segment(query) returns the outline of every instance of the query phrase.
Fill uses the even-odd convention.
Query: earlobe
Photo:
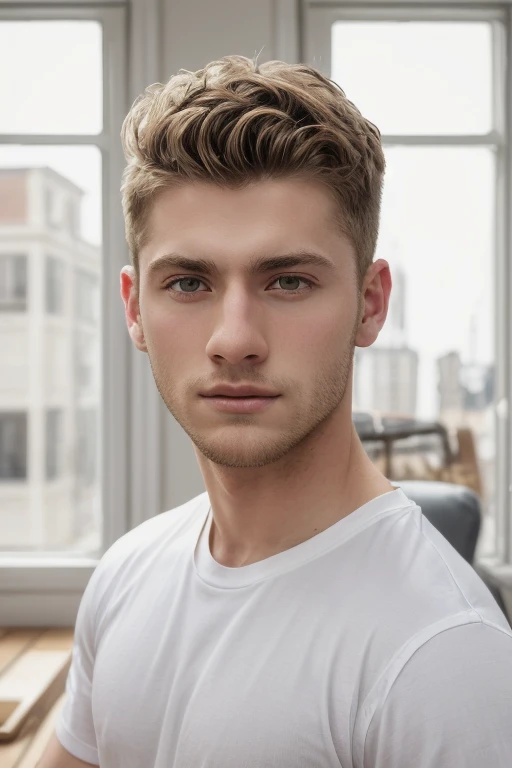
[[[147,347],[145,341],[144,334],[141,327],[140,322],[140,314],[137,317],[137,322],[132,323],[129,327],[129,333],[132,340],[134,344],[139,351],[147,352]]]
[[[361,307],[358,326],[355,340],[356,346],[363,348],[371,346],[377,338],[379,332],[375,324],[375,317],[372,315],[371,306],[369,308],[364,302]]]

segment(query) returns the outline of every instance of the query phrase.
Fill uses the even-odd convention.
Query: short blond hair
[[[181,70],[165,84],[152,84],[134,102],[123,124],[121,136],[127,164],[121,189],[127,241],[138,281],[139,275],[139,251],[146,241],[148,210],[158,191],[178,183],[200,181],[238,188],[258,179],[292,177],[315,179],[324,183],[337,200],[341,229],[354,246],[359,289],[373,259],[377,242],[385,161],[378,128],[362,116],[340,87],[310,66],[273,61],[261,64],[242,56],[227,56],[195,72]]]

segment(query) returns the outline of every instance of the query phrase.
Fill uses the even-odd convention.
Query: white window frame
[[[494,54],[493,63],[494,88],[493,99],[493,130],[483,136],[448,135],[406,136],[381,135],[384,146],[428,145],[493,146],[497,154],[496,167],[495,260],[494,265],[496,398],[495,415],[496,455],[495,473],[496,491],[496,540],[494,553],[477,561],[476,567],[496,583],[512,586],[512,432],[509,417],[512,375],[512,317],[509,298],[512,294],[512,227],[511,223],[512,179],[512,122],[511,117],[512,101],[509,96],[512,86],[512,15],[511,0],[500,6],[484,2],[478,7],[462,3],[432,3],[428,5],[411,2],[389,2],[357,3],[338,0],[302,0],[300,8],[302,18],[301,59],[322,71],[327,77],[331,77],[331,26],[336,21],[485,21],[492,24]]]
[[[102,555],[112,543],[137,524],[161,511],[162,407],[146,355],[135,350],[128,335],[119,289],[119,276],[122,266],[130,262],[126,245],[119,187],[125,163],[119,135],[123,119],[136,96],[149,84],[160,80],[160,0],[109,0],[103,3],[78,0],[35,0],[28,2],[0,3],[0,20],[98,20],[103,26],[103,131],[98,135],[0,135],[0,144],[67,145],[97,145],[102,154],[102,251],[103,255],[102,296],[102,478],[103,546],[97,556],[60,557],[58,553],[0,553],[0,627],[20,626],[73,626],[83,591]]]

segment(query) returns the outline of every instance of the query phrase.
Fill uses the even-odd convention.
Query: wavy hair
[[[158,191],[177,183],[200,181],[238,188],[260,179],[294,177],[318,180],[326,185],[336,200],[340,227],[354,247],[359,291],[367,270],[373,260],[377,241],[385,163],[379,129],[362,116],[340,87],[310,66],[273,61],[261,64],[242,56],[226,56],[195,72],[181,70],[166,83],[151,84],[135,101],[124,121],[121,133],[124,153],[127,161],[121,189],[127,241],[138,281],[139,275],[139,251],[146,241],[148,211]]]

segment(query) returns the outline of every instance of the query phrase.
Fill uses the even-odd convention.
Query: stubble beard
[[[210,437],[194,425],[190,410],[184,406],[164,369],[160,372],[153,364],[148,345],[148,355],[157,388],[167,408],[184,430],[197,448],[206,458],[218,465],[231,468],[253,468],[262,467],[278,461],[308,440],[331,418],[344,399],[352,372],[355,342],[355,328],[348,345],[336,359],[322,370],[315,382],[310,396],[306,398],[299,385],[290,388],[297,405],[294,412],[290,414],[289,423],[279,434],[264,432],[257,426],[259,416],[226,415],[231,421],[217,428],[215,436]]]

